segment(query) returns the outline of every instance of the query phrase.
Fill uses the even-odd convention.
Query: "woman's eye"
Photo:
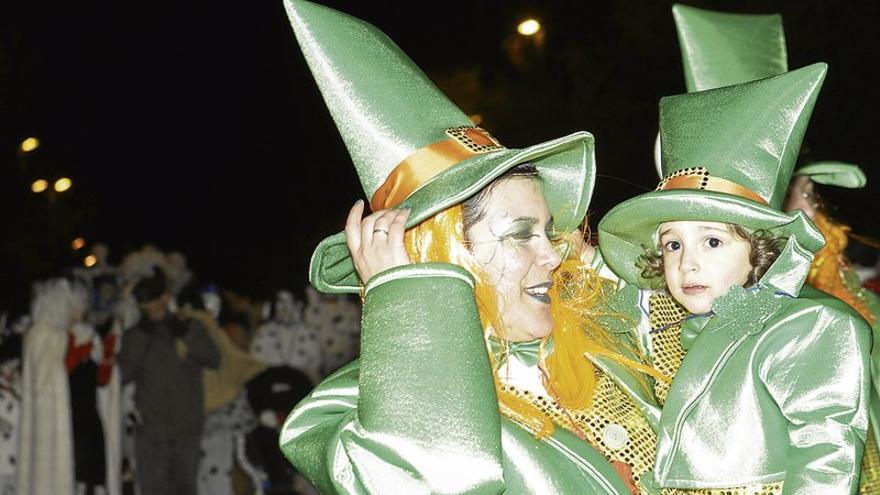
[[[679,241],[669,241],[664,244],[664,248],[668,251],[675,251],[680,249],[681,245]]]
[[[510,234],[510,238],[520,241],[527,241],[533,238],[538,236],[538,234],[533,233],[529,231],[522,231],[520,232],[515,232]]]
[[[712,237],[714,238],[708,238],[707,242],[710,247],[715,248],[719,247],[722,245],[722,241],[720,239]]]

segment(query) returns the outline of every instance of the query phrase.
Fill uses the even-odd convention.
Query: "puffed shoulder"
[[[859,314],[843,301],[809,286],[805,286],[798,297],[787,299],[782,309],[768,324],[768,336],[761,347],[763,351],[768,353],[769,362],[787,362],[808,354],[813,358],[828,361],[835,361],[833,367],[844,364],[867,368],[867,360],[871,350],[873,339],[871,327]]]
[[[852,323],[867,338],[871,340],[872,331],[869,323],[855,310],[845,302],[827,293],[806,284],[794,301],[794,306],[801,310],[809,310],[820,311],[833,319],[840,320]]]

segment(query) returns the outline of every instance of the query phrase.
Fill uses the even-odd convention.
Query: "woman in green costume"
[[[858,487],[859,469],[866,436],[871,334],[868,324],[843,302],[803,286],[813,255],[824,243],[818,230],[802,212],[785,213],[780,210],[800,144],[827,69],[820,63],[787,74],[733,86],[664,98],[659,104],[663,178],[657,190],[623,202],[607,214],[599,224],[601,250],[608,265],[626,281],[643,289],[638,296],[643,315],[637,338],[654,365],[676,377],[665,394],[654,473],[659,486],[702,493],[747,494],[854,493]]]
[[[661,375],[645,364],[625,329],[610,332],[598,322],[613,323],[621,318],[599,305],[614,292],[614,284],[601,277],[578,230],[590,200],[594,177],[593,137],[582,132],[519,150],[505,148],[484,130],[475,127],[382,32],[359,20],[311,2],[288,0],[286,6],[296,37],[351,155],[373,213],[364,217],[365,203],[359,202],[352,208],[345,230],[320,243],[311,261],[310,280],[318,290],[335,293],[362,291],[363,305],[361,358],[333,374],[293,411],[284,425],[279,443],[285,455],[324,493],[488,493],[595,494],[657,493],[651,473],[659,410],[653,395],[653,380]]]

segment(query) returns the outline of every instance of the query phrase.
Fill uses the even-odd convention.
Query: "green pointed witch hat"
[[[660,102],[660,128],[664,179],[655,191],[637,196],[616,206],[603,218],[598,227],[600,247],[606,261],[615,272],[628,282],[646,286],[649,281],[642,280],[635,262],[647,249],[656,250],[658,225],[667,221],[713,221],[737,224],[751,230],[764,229],[785,237],[794,236],[802,248],[813,253],[823,245],[824,239],[814,225],[799,211],[785,213],[780,210],[803,136],[827,70],[827,65],[820,63],[778,76],[712,90],[662,98]]]
[[[672,7],[682,55],[685,78],[688,92],[707,90],[782,74],[788,71],[786,47],[781,15],[776,14],[768,15],[737,14],[711,11],[678,4]]]
[[[592,134],[581,132],[523,149],[507,149],[485,131],[474,126],[465,114],[445,96],[394,42],[372,25],[327,7],[302,0],[286,0],[285,6],[296,37],[351,156],[362,185],[373,209],[403,207],[411,209],[407,229],[441,211],[467,199],[515,165],[529,162],[537,166],[545,196],[557,226],[563,230],[574,229],[581,223],[590,200],[594,179],[594,143]],[[332,293],[357,292],[361,284],[346,246],[344,233],[338,233],[321,242],[312,256],[309,281],[319,290]]]
[[[676,4],[672,8],[682,55],[684,73],[688,92],[701,91],[783,74],[788,71],[786,43],[781,14],[762,15],[725,13]],[[816,183],[847,188],[862,188],[866,182],[866,176],[858,166],[839,162],[823,161],[806,165],[795,171],[793,175],[807,175]]]

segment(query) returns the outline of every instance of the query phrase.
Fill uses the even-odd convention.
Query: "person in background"
[[[204,398],[202,374],[204,368],[217,368],[220,363],[220,353],[200,323],[194,319],[182,319],[170,312],[168,306],[172,298],[164,272],[156,266],[152,275],[145,277],[136,283],[132,291],[141,314],[139,322],[124,334],[118,358],[123,382],[135,382],[135,402],[142,421],[136,434],[137,479],[142,494],[190,495],[196,493],[196,485],[200,442],[204,418]]]
[[[299,370],[306,374],[313,383],[317,383],[321,375],[322,366],[323,336],[320,330],[303,320],[302,303],[295,300],[289,291],[279,291],[272,306],[271,319],[258,328],[250,345],[250,353],[271,366],[288,366]],[[326,328],[326,332],[331,332],[331,328]]]

